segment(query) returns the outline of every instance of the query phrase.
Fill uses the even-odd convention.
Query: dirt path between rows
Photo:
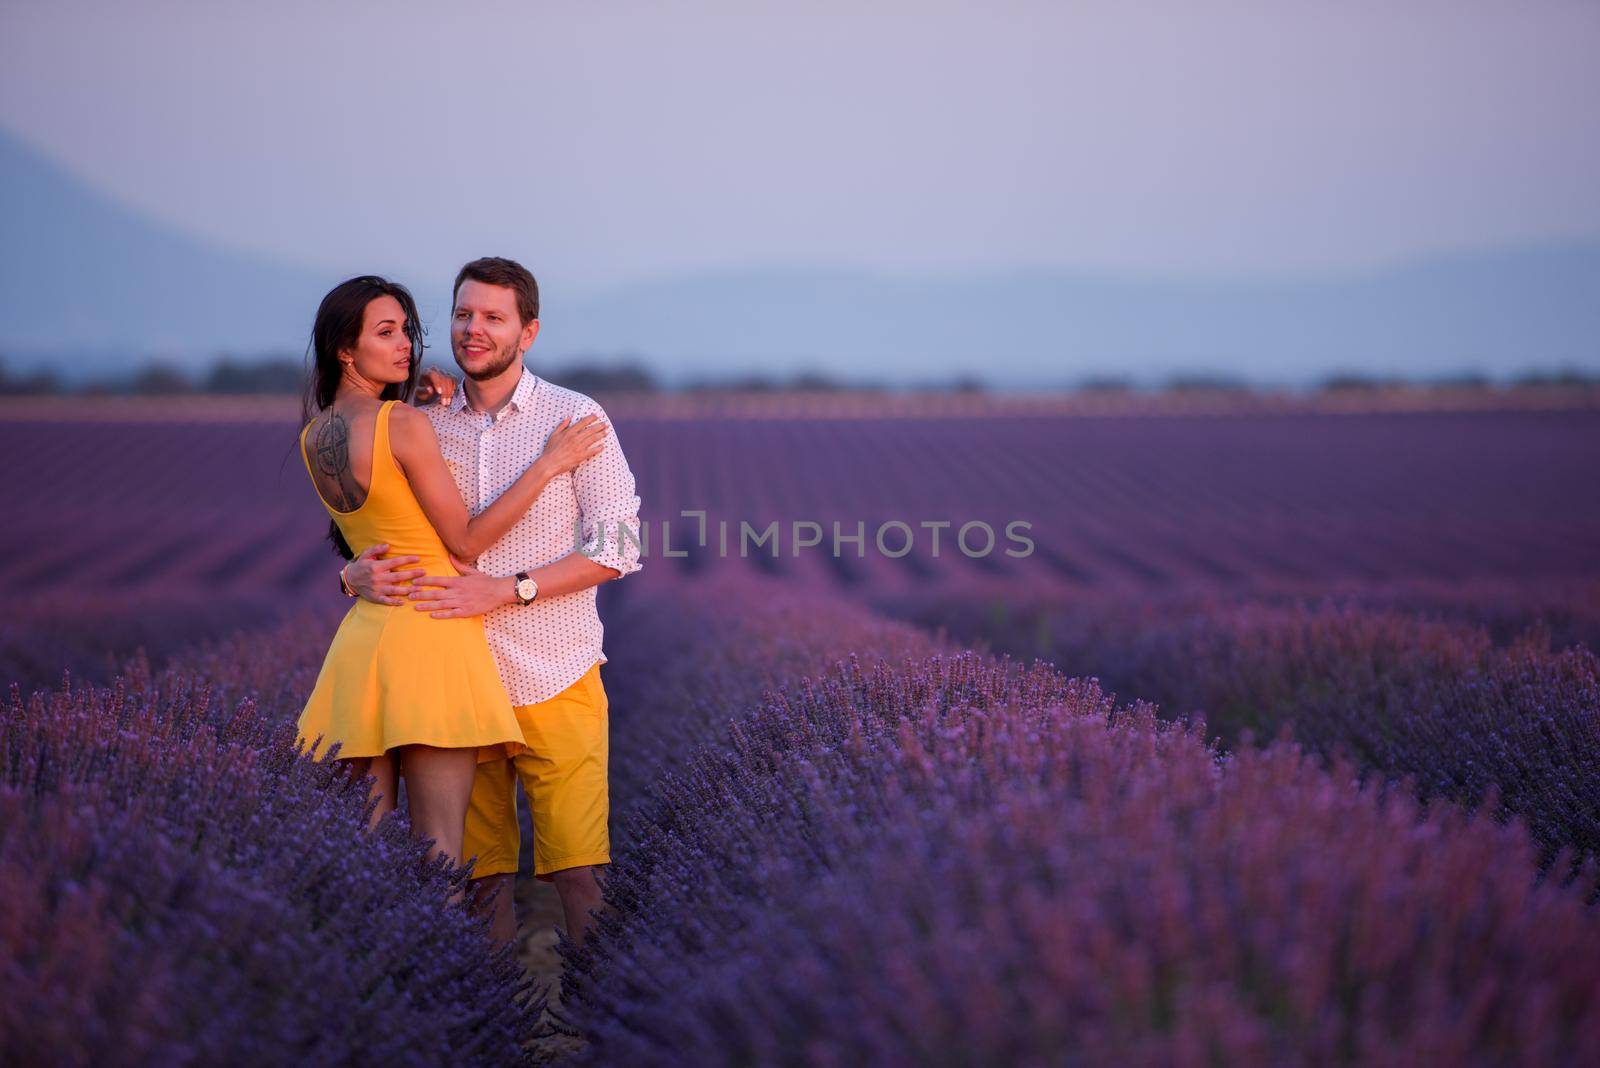
[[[521,873],[516,879],[516,896],[520,943],[518,949],[518,959],[537,984],[545,988],[551,1007],[559,1007],[562,961],[557,951],[558,939],[557,929],[565,930],[565,922],[558,894],[553,884],[541,881],[528,873]],[[533,1047],[542,1055],[558,1061],[582,1050],[585,1044],[582,1040],[555,1033],[540,1039]]]

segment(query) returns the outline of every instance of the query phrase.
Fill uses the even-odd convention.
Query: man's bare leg
[[[568,937],[581,946],[585,941],[590,927],[595,919],[589,915],[590,910],[599,911],[603,900],[601,891],[592,866],[583,865],[556,871],[551,874],[562,904]]]
[[[491,923],[490,936],[498,943],[507,944],[516,941],[517,931],[514,897],[514,887],[515,873],[503,873],[480,877],[473,881],[473,909],[476,914],[489,916]]]

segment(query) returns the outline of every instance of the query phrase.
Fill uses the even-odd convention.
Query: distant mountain
[[[958,278],[917,278],[860,272],[758,271],[696,276],[621,289],[582,303],[563,319],[552,313],[540,340],[562,351],[638,352],[672,371],[728,372],[758,368],[781,373],[808,367],[850,377],[934,379],[968,371],[999,385],[1067,384],[1091,373],[1151,381],[1179,373],[1212,372],[1289,385],[1309,383],[1335,370],[1426,377],[1475,370],[1493,375],[1560,365],[1600,370],[1600,240],[1521,247],[1434,257],[1359,276],[1301,281],[1203,282],[1118,279],[1084,272],[1032,270]]]
[[[36,359],[53,354],[70,355],[97,370],[156,354],[187,362],[224,352],[303,352],[315,308],[327,288],[327,279],[291,266],[275,264],[184,235],[108,200],[7,135],[0,133],[0,354]],[[68,364],[58,369],[66,378],[78,369]]]
[[[1066,384],[1090,373],[1151,381],[1179,372],[1210,372],[1290,384],[1313,381],[1331,370],[1428,376],[1470,370],[1493,374],[1564,365],[1600,370],[1600,240],[1528,245],[1436,256],[1365,274],[1296,281],[1214,282],[1120,277],[1070,270],[1027,270],[962,277],[918,277],[845,270],[759,269],[697,274],[620,288],[561,307],[549,305],[533,364],[634,355],[670,384],[697,375],[818,371],[849,379],[904,383],[972,374],[1000,387]],[[130,366],[156,355],[195,366],[220,353],[302,352],[315,307],[332,279],[310,270],[270,262],[185,235],[113,203],[0,132],[0,355],[21,366],[52,363],[62,375]],[[419,295],[439,281],[417,278]]]

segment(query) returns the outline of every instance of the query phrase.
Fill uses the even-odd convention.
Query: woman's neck
[[[368,379],[353,371],[347,370],[341,378],[336,390],[333,403],[347,402],[354,399],[379,400],[386,384]]]

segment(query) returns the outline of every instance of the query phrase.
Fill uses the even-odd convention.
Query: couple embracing
[[[602,898],[594,867],[609,863],[608,703],[600,675],[603,630],[596,610],[596,586],[640,569],[636,483],[603,411],[592,399],[542,379],[522,365],[540,327],[535,278],[515,261],[490,257],[464,265],[455,281],[449,340],[464,383],[434,372],[421,377],[422,329],[413,298],[404,287],[373,275],[350,279],[331,290],[317,311],[299,447],[315,489],[331,519],[330,540],[349,561],[339,573],[341,589],[356,601],[340,624],[297,728],[301,745],[315,755],[334,745],[354,775],[372,776],[377,819],[393,810],[402,777],[413,834],[434,841],[429,853],[474,863],[474,903],[490,910],[494,937],[511,942],[517,934],[511,883],[519,866],[520,834],[515,796],[519,777],[534,815],[534,874],[558,889],[569,936],[581,944]]]

